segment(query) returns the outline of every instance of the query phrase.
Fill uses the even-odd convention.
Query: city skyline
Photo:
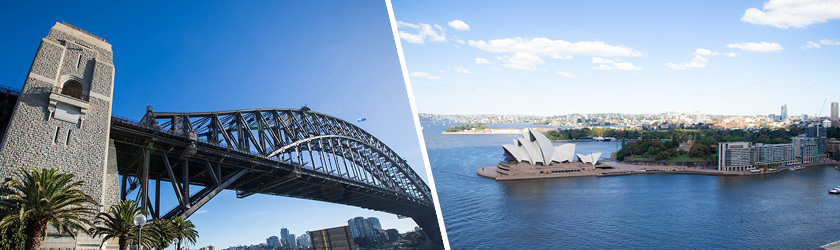
[[[385,143],[409,163],[421,178],[429,182],[403,80],[386,6],[379,1],[356,3],[226,3],[206,4],[174,3],[161,6],[126,3],[99,2],[42,4],[24,2],[8,4],[2,11],[0,30],[6,37],[3,44],[13,48],[0,59],[0,65],[8,70],[0,72],[0,84],[20,89],[26,76],[40,41],[55,23],[64,21],[107,40],[113,46],[115,71],[112,114],[138,120],[143,117],[147,104],[157,112],[217,111],[256,108],[299,108],[306,105],[313,111],[328,114],[355,124]],[[226,246],[244,242],[263,242],[266,235],[276,234],[281,223],[290,228],[325,228],[346,223],[346,219],[356,216],[377,217],[384,223],[404,231],[415,227],[412,219],[399,219],[396,215],[332,203],[258,194],[242,199],[237,199],[234,191],[223,191],[189,218],[201,235],[194,246]],[[170,209],[176,205],[172,189],[162,189],[161,208]],[[189,189],[196,193],[201,187],[193,186]]]
[[[470,3],[412,2],[394,2],[394,15],[397,20],[406,63],[419,112],[440,114],[491,113],[543,115],[574,113],[658,113],[676,110],[720,114],[752,115],[778,113],[778,106],[789,104],[791,114],[817,114],[828,93],[840,91],[836,62],[831,55],[838,55],[840,39],[833,31],[840,28],[836,16],[826,16],[812,10],[821,8],[840,8],[836,2],[819,1],[796,3],[773,1],[638,3],[613,2],[558,3],[545,1],[524,3],[484,2],[481,8],[472,8]]]

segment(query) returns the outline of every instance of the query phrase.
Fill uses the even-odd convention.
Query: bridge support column
[[[412,217],[416,224],[422,228],[425,233],[433,243],[442,247],[444,246],[441,232],[435,211],[433,209],[431,213],[426,213],[422,215]]]
[[[149,178],[148,178],[150,167],[150,150],[148,147],[144,147],[143,152],[143,163],[140,183],[141,185],[141,206],[144,211],[148,210],[149,205],[148,192],[148,182]]]

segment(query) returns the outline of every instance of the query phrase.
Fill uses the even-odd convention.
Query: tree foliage
[[[146,214],[139,206],[137,201],[122,200],[120,203],[112,205],[106,213],[101,213],[97,216],[98,220],[94,232],[94,236],[103,236],[103,243],[108,240],[117,238],[120,250],[125,250],[130,243],[136,241],[138,229],[133,223],[133,219],[137,214]]]
[[[52,225],[56,230],[62,232],[81,231],[86,232],[85,228],[92,224],[87,218],[95,214],[93,207],[97,205],[93,198],[83,192],[80,188],[84,182],[80,181],[73,181],[74,174],[60,173],[55,168],[41,169],[32,167],[28,169],[19,168],[15,178],[4,182],[8,194],[3,195],[2,210],[13,211],[3,217],[0,221],[0,227],[9,227],[15,225],[25,225],[24,230],[26,237],[25,249],[39,249],[42,240],[48,225]]]
[[[488,128],[483,124],[478,123],[480,124],[466,124],[455,126],[450,127],[445,130],[447,132],[457,132],[469,130],[483,130]]]

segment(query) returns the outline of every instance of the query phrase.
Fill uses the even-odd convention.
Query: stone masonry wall
[[[0,145],[0,178],[12,177],[19,167],[58,168],[61,173],[73,173],[76,179],[86,182],[81,189],[106,208],[119,200],[119,184],[115,164],[106,164],[116,155],[109,155],[109,136],[114,68],[110,48],[102,48],[93,43],[87,42],[92,37],[79,38],[77,33],[61,31],[68,26],[58,27],[63,24],[56,24],[40,45],[8,126],[7,133]],[[81,78],[84,86],[83,94],[91,96],[88,102],[90,108],[81,123],[73,123],[50,117],[49,103],[52,86],[62,86],[61,76],[69,76]],[[79,242],[98,245],[97,240],[88,238]],[[51,246],[48,241],[43,247]]]

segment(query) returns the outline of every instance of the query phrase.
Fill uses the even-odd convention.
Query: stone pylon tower
[[[61,173],[74,173],[77,179],[85,182],[83,190],[101,204],[100,210],[104,210],[118,200],[118,175],[114,164],[108,164],[110,158],[114,157],[109,140],[109,134],[115,71],[111,46],[105,40],[66,23],[56,23],[42,40],[33,60],[2,142],[0,142],[0,178],[12,177],[18,167],[58,168]],[[49,231],[41,248],[73,248],[74,240],[69,237],[57,237],[56,232]],[[78,242],[78,249],[99,249],[100,241],[81,235]]]

